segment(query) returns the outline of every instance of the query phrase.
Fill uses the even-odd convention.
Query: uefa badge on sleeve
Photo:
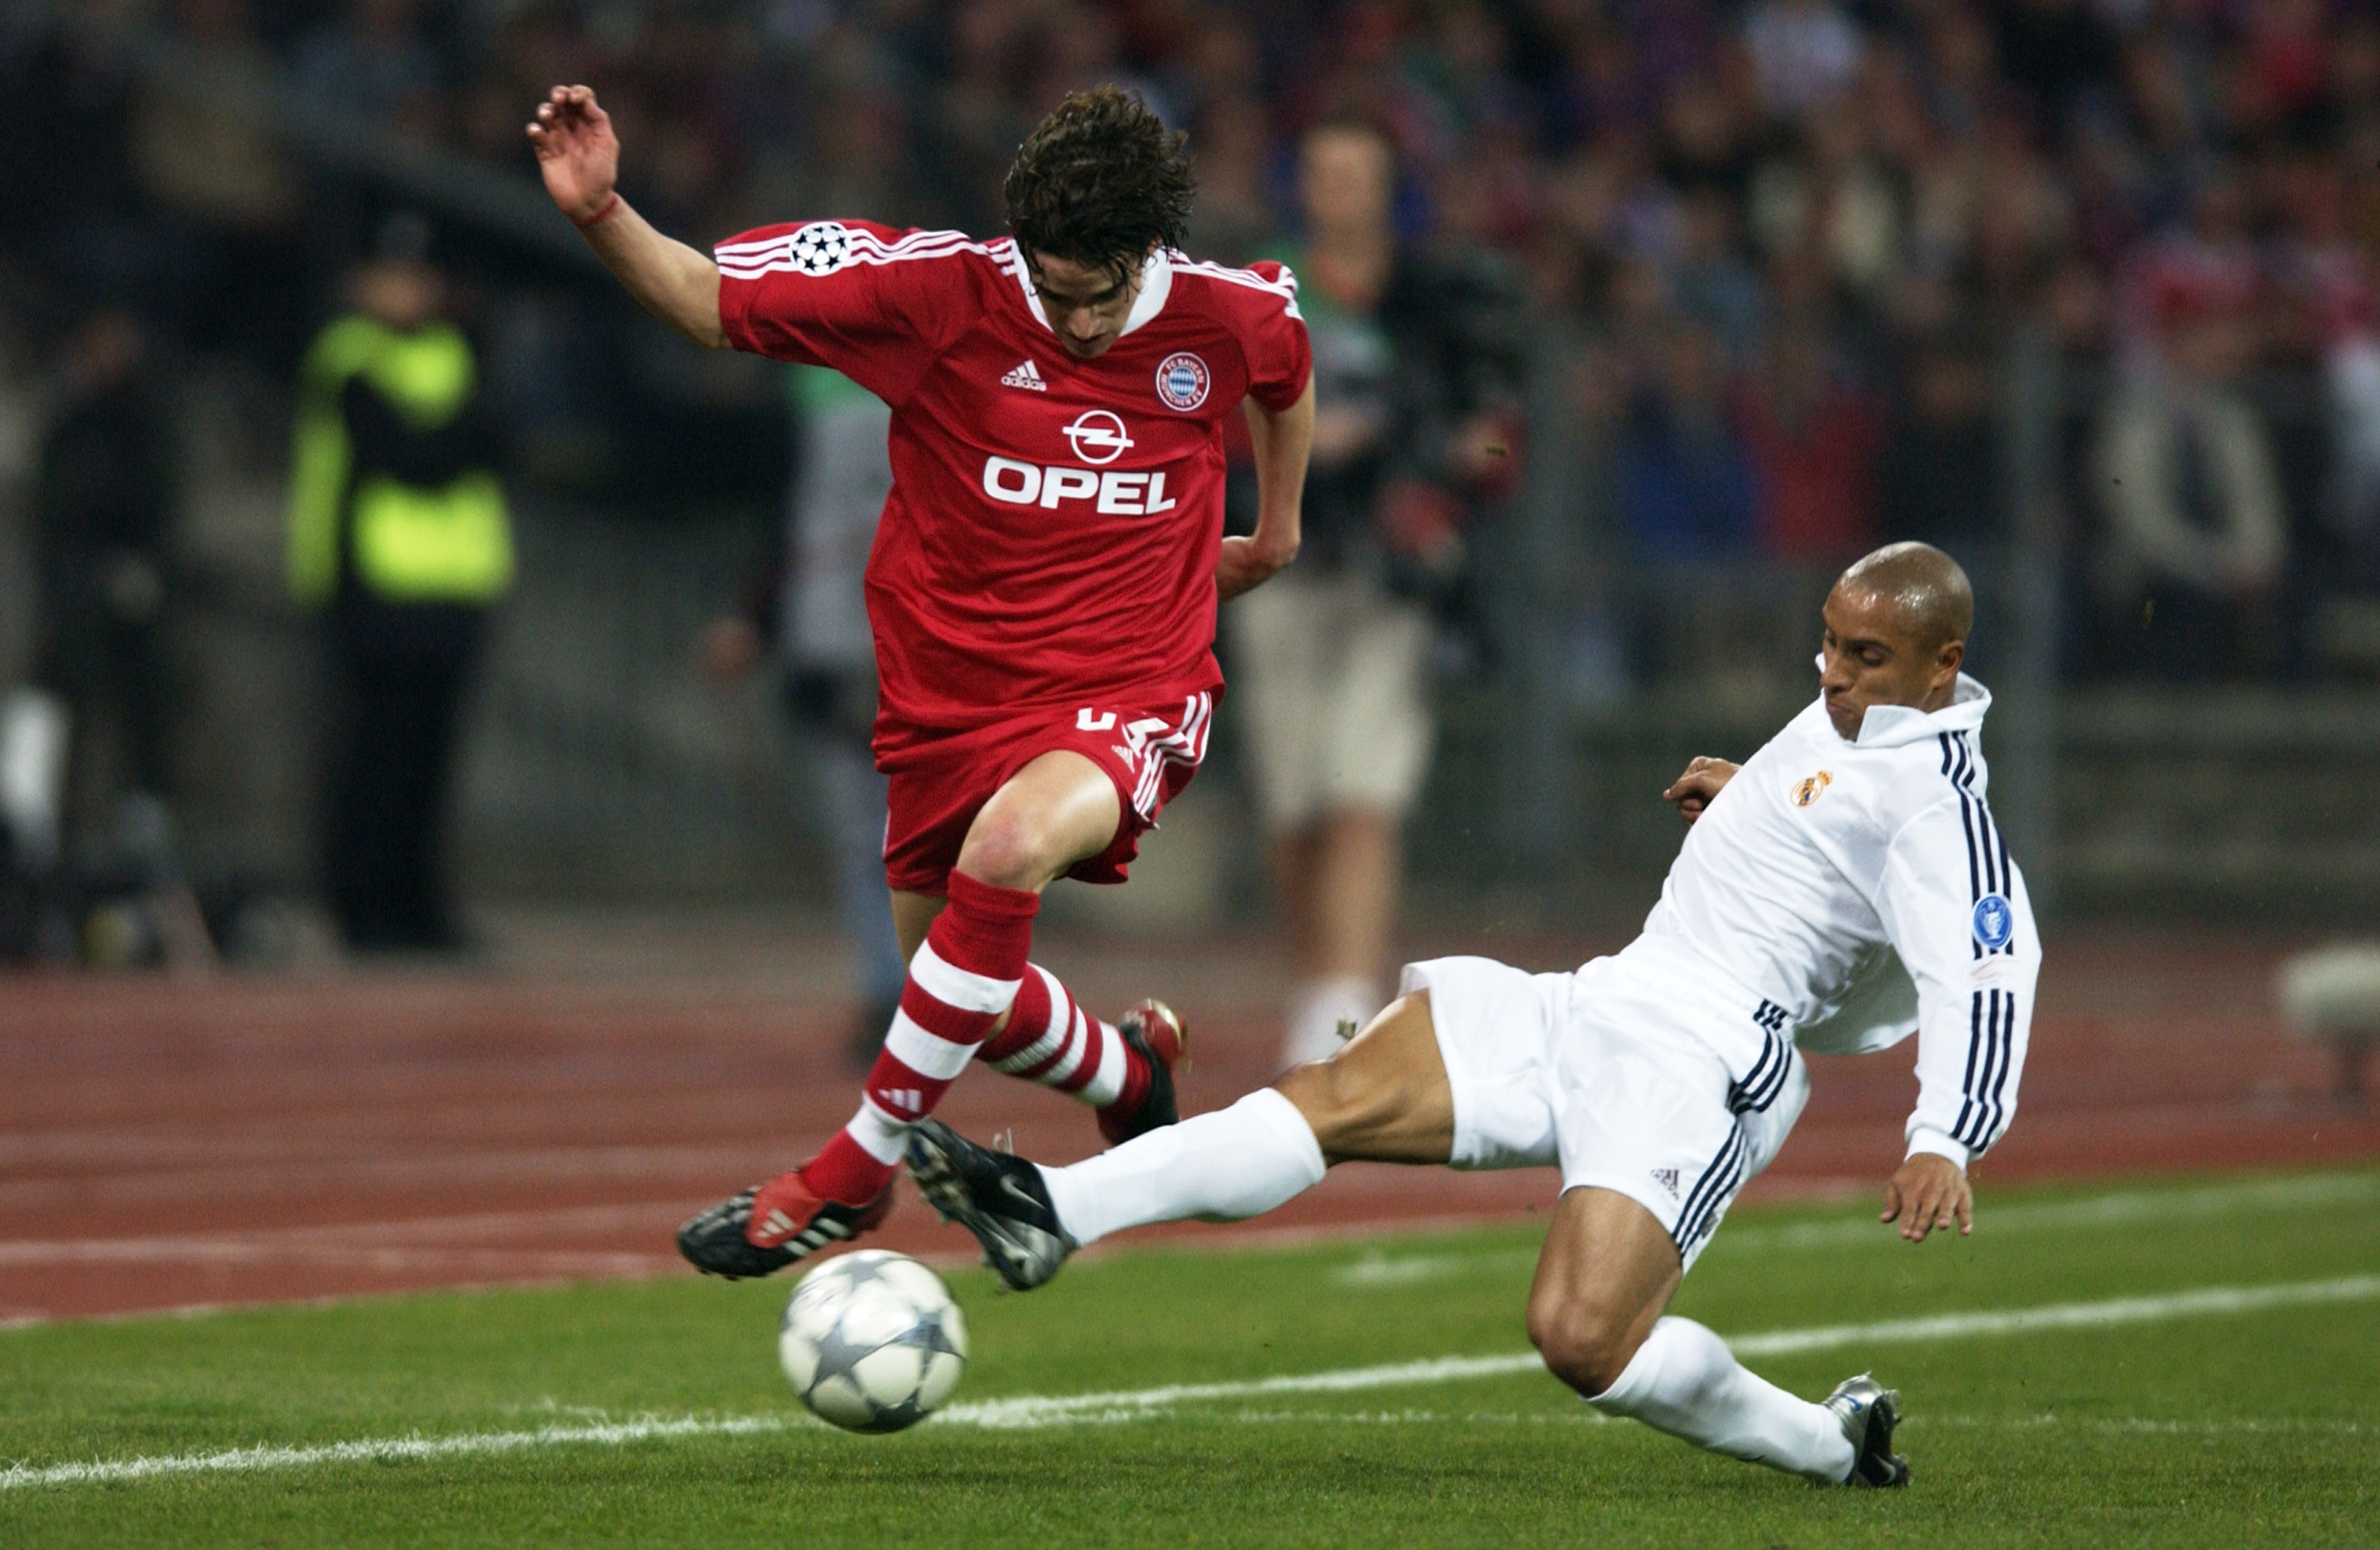
[[[1998,951],[2008,944],[2013,934],[2013,912],[2008,899],[1996,892],[1987,894],[1976,902],[1972,914],[1973,933],[1976,940],[1988,951]]]
[[[1159,366],[1156,375],[1156,389],[1160,400],[1170,408],[1185,413],[1196,410],[1208,398],[1210,388],[1210,375],[1205,361],[1195,353],[1178,352],[1168,357]]]

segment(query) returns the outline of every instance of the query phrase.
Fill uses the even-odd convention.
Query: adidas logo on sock
[[[1028,359],[1002,378],[1002,385],[1038,392],[1047,392],[1047,383],[1038,371],[1035,361]]]

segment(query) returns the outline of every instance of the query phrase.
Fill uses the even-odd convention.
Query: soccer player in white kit
[[[1526,1330],[1550,1370],[1596,1405],[1714,1450],[1830,1483],[1905,1485],[1910,1471],[1891,1447],[1900,1399],[1863,1374],[1811,1403],[1744,1370],[1713,1331],[1663,1310],[1740,1188],[1775,1156],[1808,1096],[1803,1049],[1869,1052],[1917,1034],[1919,1096],[1881,1213],[1910,1242],[1973,1221],[1965,1165],[2001,1136],[2016,1107],[2041,950],[2023,885],[1988,807],[1978,736],[1991,696],[1961,672],[1973,597],[1961,567],[1929,545],[1893,544],[1843,572],[1825,603],[1820,697],[1742,766],[1698,757],[1665,794],[1694,825],[1641,936],[1625,949],[1569,974],[1533,975],[1480,958],[1409,964],[1399,998],[1330,1060],[1296,1067],[1272,1087],[1068,1168],[1046,1169],[974,1145],[936,1123],[913,1132],[907,1163],[932,1205],[976,1234],[994,1267],[1019,1290],[1050,1278],[1073,1249],[1126,1227],[1186,1218],[1240,1220],[1283,1204],[1348,1159],[1491,1168],[1559,1165],[1563,1188],[1527,1303]]]

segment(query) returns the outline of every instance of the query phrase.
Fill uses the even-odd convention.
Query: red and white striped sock
[[[846,1127],[799,1171],[805,1186],[820,1198],[856,1205],[872,1199],[889,1181],[900,1160],[910,1126],[929,1115],[1014,999],[1027,972],[1032,926],[1040,900],[1037,892],[998,888],[953,871],[949,880],[948,902],[912,960],[899,1011],[867,1081],[859,1108]]]
[[[1137,1105],[1147,1092],[1150,1075],[1145,1059],[1127,1046],[1115,1027],[1087,1013],[1055,976],[1038,965],[1028,965],[1014,1001],[1008,1026],[983,1047],[980,1058],[994,1070],[1065,1092],[1099,1110],[1122,1104]]]

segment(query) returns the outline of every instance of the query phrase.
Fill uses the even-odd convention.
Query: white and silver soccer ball
[[[964,1372],[968,1349],[964,1316],[939,1276],[912,1258],[884,1250],[866,1250],[837,1256],[807,1274],[794,1290],[781,1323],[779,1350],[782,1365],[795,1393],[812,1411],[838,1427],[864,1433],[893,1433],[914,1424],[946,1402]]]

